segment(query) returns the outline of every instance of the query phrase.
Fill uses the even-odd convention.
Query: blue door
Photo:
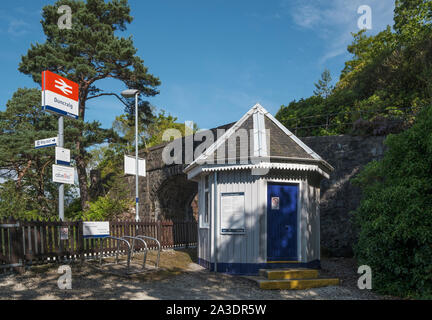
[[[297,211],[298,185],[294,184],[282,184],[268,183],[267,191],[268,195],[267,212],[267,261],[297,261]]]

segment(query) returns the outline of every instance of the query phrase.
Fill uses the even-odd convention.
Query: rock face
[[[365,137],[345,135],[341,136],[307,137],[300,139],[335,168],[329,180],[323,180],[321,184],[321,202],[320,206],[321,222],[321,245],[323,254],[335,256],[352,256],[352,245],[356,238],[356,233],[352,225],[350,212],[358,207],[361,197],[360,189],[351,183],[351,179],[370,161],[380,159],[384,151],[384,137]],[[175,165],[165,166],[162,160],[163,146],[158,146],[150,149],[147,154],[140,154],[141,157],[145,157],[147,161],[147,177],[139,177],[140,203],[140,215],[142,219],[181,219],[192,220],[196,214],[194,199],[197,193],[197,183],[188,180],[183,171],[186,165]],[[135,186],[134,177],[127,177],[131,190],[131,197],[135,198]]]
[[[346,135],[342,136],[308,137],[300,139],[335,168],[329,179],[321,181],[321,201],[320,205],[321,225],[321,246],[323,254],[335,256],[349,256],[353,255],[352,246],[356,239],[356,233],[351,222],[352,216],[351,212],[357,208],[360,202],[361,196],[361,190],[356,186],[351,183],[351,179],[368,163],[373,160],[377,160],[382,157],[385,147],[383,143],[385,137],[371,137],[349,136]]]

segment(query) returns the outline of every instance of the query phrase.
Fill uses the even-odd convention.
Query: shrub
[[[96,201],[89,203],[89,209],[79,214],[81,219],[86,220],[96,220],[103,221],[112,220],[118,218],[126,212],[132,204],[132,200],[118,199],[114,199],[108,195],[99,197]]]
[[[359,232],[358,242],[355,246],[354,251],[360,265],[369,265],[372,269],[372,281],[373,289],[380,293],[415,298],[432,298],[432,106],[421,111],[415,123],[410,129],[396,135],[389,135],[385,141],[388,148],[382,160],[369,163],[354,181],[362,188],[363,196],[360,206],[354,213],[354,220]]]

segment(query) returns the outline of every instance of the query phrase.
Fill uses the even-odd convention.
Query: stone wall
[[[352,184],[351,180],[368,162],[382,157],[384,149],[383,141],[386,137],[365,137],[344,135],[344,136],[310,137],[301,138],[307,145],[335,168],[329,180],[324,179],[321,183],[321,202],[320,206],[321,222],[321,245],[323,254],[339,256],[352,256],[352,245],[355,241],[356,235],[350,220],[350,212],[358,207],[361,196],[360,189]],[[197,183],[188,180],[183,171],[185,165],[164,166],[162,159],[162,147],[155,147],[150,150],[149,154],[139,156],[145,156],[147,160],[147,177],[140,178],[140,217],[158,219],[162,218],[193,219],[193,211],[190,207],[197,192]],[[131,188],[131,195],[134,199],[134,177],[128,177]]]
[[[321,242],[322,254],[338,256],[352,256],[352,245],[356,239],[356,233],[351,222],[351,216],[350,212],[356,209],[360,203],[361,195],[360,189],[352,184],[351,179],[368,163],[373,160],[377,160],[382,157],[384,150],[384,146],[383,142],[386,137],[365,137],[345,135],[341,136],[311,137],[300,138],[301,140],[335,168],[329,179],[324,179],[321,183],[321,201],[320,205],[321,225]]]

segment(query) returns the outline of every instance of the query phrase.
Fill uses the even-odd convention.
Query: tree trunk
[[[82,210],[87,210],[89,207],[89,196],[87,180],[87,172],[86,170],[87,164],[85,160],[85,151],[80,141],[76,141],[76,148],[78,155],[75,160],[76,160],[77,172],[79,184],[80,194],[80,199]],[[82,86],[80,84],[79,116],[79,117],[84,123],[85,113],[85,103],[87,98],[88,90],[88,84]],[[84,136],[82,128],[79,133],[80,137]]]
[[[86,164],[82,156],[78,156],[76,159],[77,172],[78,176],[79,185],[80,193],[80,198],[82,209],[85,210],[89,208],[89,202],[88,204],[89,196],[88,187],[87,183],[87,179]]]

